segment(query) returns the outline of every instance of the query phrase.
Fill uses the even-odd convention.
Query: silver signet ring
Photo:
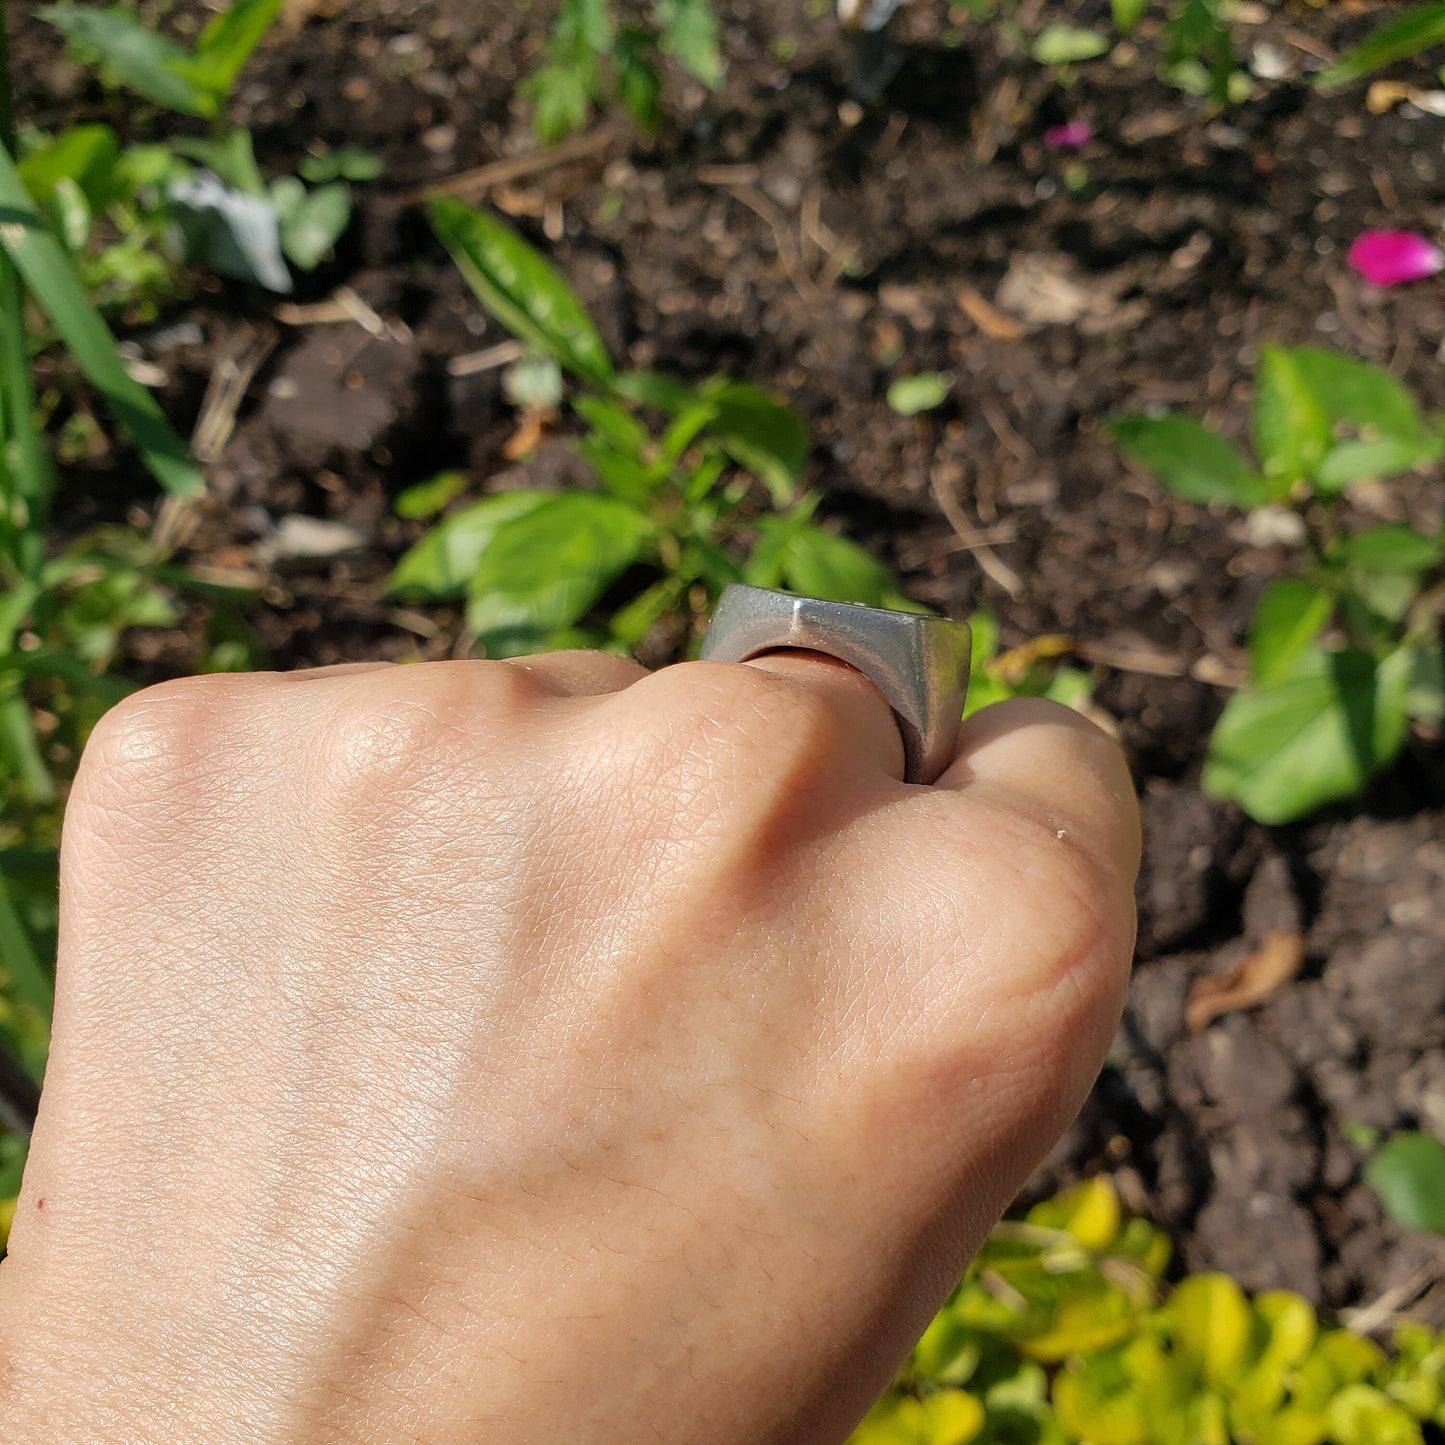
[[[733,583],[724,590],[703,642],[702,659],[739,663],[779,649],[801,649],[824,654],[852,666],[874,684],[894,712],[904,742],[906,783],[933,783],[952,761],[969,678],[971,634],[967,624],[931,616],[829,601]]]

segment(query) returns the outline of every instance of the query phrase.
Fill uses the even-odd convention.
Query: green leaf
[[[1111,0],[1111,13],[1114,25],[1121,34],[1128,35],[1132,33],[1147,12],[1149,0]]]
[[[1445,543],[1440,538],[1425,535],[1407,526],[1385,525],[1366,530],[1348,539],[1342,549],[1345,560],[1367,573],[1393,573],[1418,574],[1427,571],[1445,558]]]
[[[443,470],[428,480],[405,489],[395,498],[394,509],[398,516],[408,519],[417,520],[428,518],[440,512],[465,490],[469,480],[467,473],[460,470]]]
[[[900,415],[911,416],[935,409],[946,400],[952,388],[954,379],[951,373],[929,372],[898,378],[891,383],[887,392],[887,402],[891,409]]]
[[[596,54],[603,55],[610,53],[614,43],[615,22],[609,0],[563,0],[554,25],[554,36],[564,44],[578,42]]]
[[[1322,89],[1331,89],[1348,83],[1398,61],[1410,58],[1445,40],[1445,4],[1437,1],[1406,10],[1383,25],[1364,41],[1315,77],[1315,85]]]
[[[197,84],[216,95],[218,112],[229,97],[245,64],[278,17],[284,0],[236,0],[229,9],[211,20],[199,37],[191,57],[181,68],[183,74],[188,74]]]
[[[1256,395],[1253,418],[1253,440],[1265,474],[1275,484],[1273,490],[1282,496],[1300,478],[1313,478],[1333,439],[1332,417],[1300,366],[1299,353],[1266,344],[1262,349],[1256,380]]]
[[[1203,780],[1205,792],[1235,800],[1258,822],[1276,824],[1293,820],[1330,801],[1350,796],[1398,754],[1409,726],[1404,703],[1409,685],[1411,658],[1404,648],[1377,664],[1370,654],[1349,650],[1329,651],[1316,646],[1305,649],[1287,674],[1267,684],[1251,684],[1239,690],[1229,702],[1212,735]]]
[[[178,137],[171,144],[172,150],[210,169],[225,184],[248,195],[263,198],[268,197],[268,189],[255,158],[251,131],[244,127],[235,127],[219,137]],[[300,185],[291,178],[292,187]]]
[[[297,174],[304,180],[316,185],[339,179],[355,183],[368,182],[377,179],[384,171],[384,162],[375,153],[350,145],[344,145],[317,155],[304,157],[297,165]]]
[[[654,12],[663,52],[680,63],[689,73],[710,89],[716,89],[721,84],[723,68],[719,47],[719,25],[708,0],[655,0]]]
[[[1107,38],[1096,31],[1055,23],[1047,26],[1035,40],[1032,50],[1032,57],[1037,63],[1045,65],[1063,65],[1091,60],[1107,53],[1110,47]]]
[[[617,395],[635,404],[674,417],[696,406],[703,399],[697,389],[667,374],[652,372],[630,372],[616,376],[613,389]]]
[[[8,981],[12,995],[17,1002],[32,1009],[48,1023],[52,1015],[54,999],[53,985],[47,971],[41,964],[14,903],[4,874],[0,872],[0,967]]]
[[[1433,455],[1433,444],[1428,438],[1418,443],[1391,437],[1369,440],[1347,440],[1334,445],[1317,468],[1316,477],[1318,491],[1334,495],[1360,480],[1388,478],[1408,471],[1423,459]]]
[[[120,151],[115,131],[104,125],[73,126],[28,153],[18,167],[21,178],[36,204],[43,207],[50,201],[60,183],[67,180],[78,186],[93,210],[101,210],[116,194],[115,170]]]
[[[463,595],[500,526],[527,514],[549,501],[549,493],[517,491],[494,494],[474,503],[440,522],[401,558],[388,581],[389,594],[419,600],[449,600]]]
[[[538,68],[519,87],[520,93],[532,102],[532,124],[538,139],[545,145],[552,145],[586,128],[596,81],[596,61],[588,54],[578,60],[554,60]]]
[[[797,414],[751,383],[728,382],[706,388],[704,394],[713,411],[706,427],[738,464],[761,479],[777,506],[785,506],[793,501],[796,483],[806,463],[811,444],[808,428]]]
[[[1255,684],[1271,684],[1285,676],[1308,647],[1313,644],[1330,619],[1335,604],[1331,594],[1300,578],[1284,578],[1271,583],[1260,598],[1250,625],[1248,645],[1251,659],[1250,676]]]
[[[494,656],[527,649],[545,641],[549,634],[578,622],[614,579],[641,557],[655,530],[650,518],[624,502],[591,493],[569,492],[549,496],[539,505],[499,527],[486,548],[469,586],[468,624]]]
[[[810,522],[792,529],[781,562],[782,583],[790,590],[809,596],[870,606],[917,610],[915,605],[902,595],[891,571],[856,543]]]
[[[1395,1134],[1366,1165],[1365,1177],[1392,1218],[1409,1229],[1445,1234],[1445,1144],[1426,1132]]]
[[[655,49],[651,36],[638,27],[625,27],[619,35],[614,55],[618,94],[623,104],[642,130],[650,136],[657,134],[661,120],[660,102],[662,81],[653,60]]]
[[[170,426],[153,397],[130,376],[108,328],[89,301],[69,256],[39,216],[7,151],[0,147],[0,242],[21,273],[33,297],[45,311],[77,363],[134,440],[142,460],[163,488],[180,496],[197,496],[205,489],[202,478],[185,443]]]
[[[562,365],[591,383],[607,389],[614,378],[614,366],[593,320],[561,275],[514,231],[490,215],[451,197],[439,197],[430,204],[430,221],[481,301],[506,328],[528,343],[554,356]]]
[[[1239,1285],[1227,1276],[1220,1274],[1201,1274],[1184,1279],[1174,1290],[1163,1312],[1171,1328],[1176,1346],[1195,1361],[1206,1379],[1216,1379],[1239,1363],[1249,1344],[1252,1326],[1250,1307]]]
[[[189,52],[170,39],[148,28],[131,9],[119,5],[103,8],[88,5],[59,4],[42,7],[36,15],[62,31],[83,60],[99,64],[120,83],[160,107],[209,120],[219,113],[219,99],[211,90],[200,85],[184,71],[191,58]]]
[[[1243,454],[1228,441],[1189,416],[1173,413],[1157,418],[1132,413],[1109,424],[1113,438],[1125,455],[1151,474],[1168,490],[1187,500],[1201,504],[1222,503],[1247,508],[1270,499],[1270,486],[1252,469]]]
[[[308,193],[294,177],[283,177],[272,185],[273,205],[277,202],[278,188],[288,181],[302,192],[298,202],[291,198],[286,209],[277,204],[280,241],[286,257],[301,270],[308,272],[316,268],[345,231],[352,214],[350,188],[345,181],[332,181]]]

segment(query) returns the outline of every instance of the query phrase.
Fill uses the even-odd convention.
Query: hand
[[[1079,716],[1039,700],[1000,704],[965,724],[957,761],[934,788],[902,785],[902,748],[887,705],[856,672],[812,655],[776,654],[745,665],[690,663],[651,674],[607,655],[557,654],[532,659],[193,679],[145,691],[105,717],[85,753],[65,824],[57,1017],[50,1069],[0,1291],[0,1410],[10,1442],[175,1441],[839,1442],[877,1395],[1000,1211],[1083,1100],[1117,1024],[1131,947],[1138,816],[1115,746]]]

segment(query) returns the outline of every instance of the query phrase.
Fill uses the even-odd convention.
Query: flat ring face
[[[847,663],[870,680],[893,708],[905,746],[905,782],[932,784],[952,760],[968,684],[972,634],[967,624],[934,617],[822,600],[732,583],[724,591],[707,632],[700,657],[708,660],[742,662],[779,648],[815,651]]]

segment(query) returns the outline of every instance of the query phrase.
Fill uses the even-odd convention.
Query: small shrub
[[[1436,726],[1445,716],[1445,661],[1440,640],[1441,593],[1435,583],[1445,558],[1445,538],[1393,523],[1349,533],[1341,505],[1353,484],[1390,478],[1439,460],[1445,438],[1436,422],[1423,416],[1410,394],[1385,371],[1323,349],[1265,347],[1259,364],[1253,418],[1254,459],[1196,420],[1180,414],[1125,416],[1112,425],[1119,449],[1176,495],[1197,503],[1239,508],[1291,506],[1303,521],[1305,539],[1297,575],[1271,583],[1259,601],[1249,631],[1250,677],[1227,704],[1211,738],[1203,782],[1206,792],[1236,801],[1262,823],[1283,823],[1355,792],[1399,755],[1414,721]]]

